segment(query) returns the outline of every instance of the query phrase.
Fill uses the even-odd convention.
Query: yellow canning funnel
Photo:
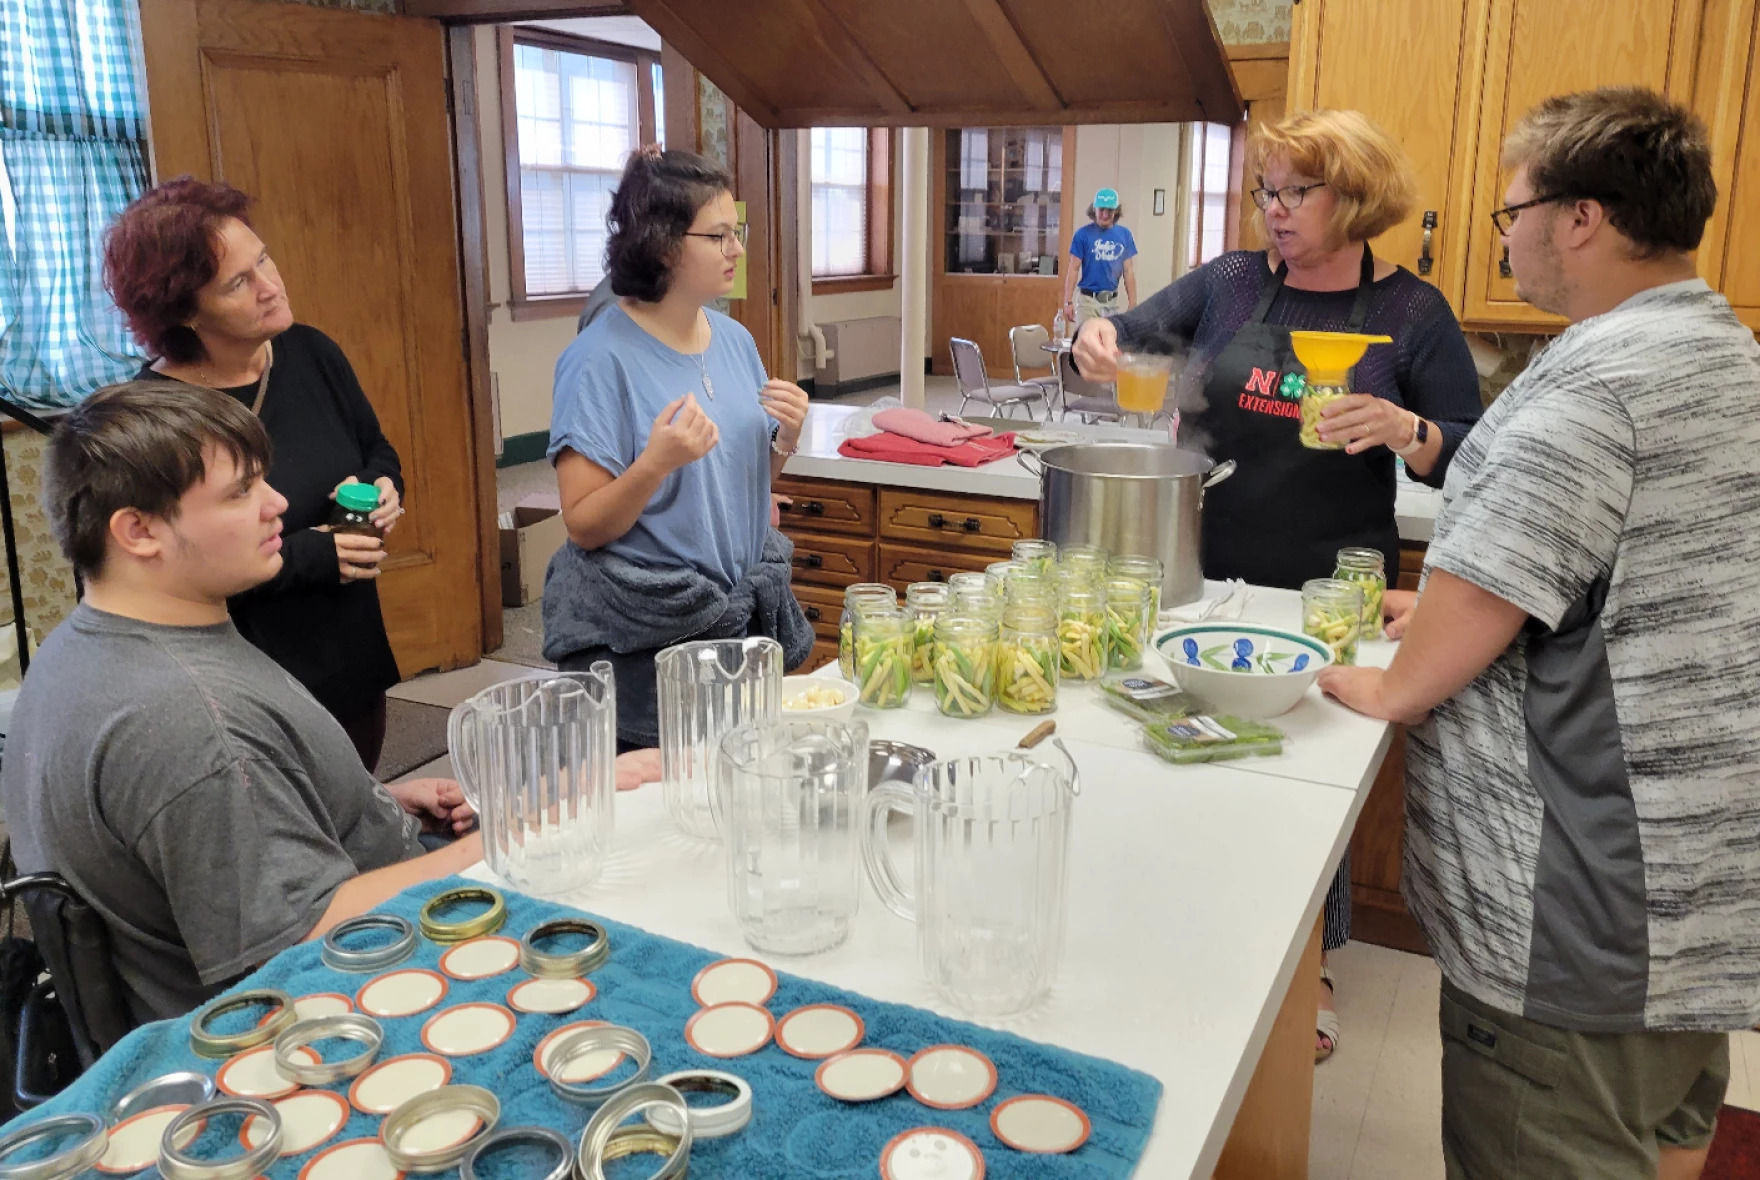
[[[1369,344],[1392,343],[1391,336],[1314,331],[1290,331],[1290,337],[1296,357],[1306,369],[1309,385],[1343,384],[1348,370],[1363,356]]]

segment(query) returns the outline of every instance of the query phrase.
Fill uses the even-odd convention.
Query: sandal
[[[1340,1020],[1336,1010],[1317,1010],[1317,1042],[1315,1056],[1316,1064],[1324,1062],[1335,1052],[1340,1040]],[[1323,966],[1320,973],[1322,983],[1331,991],[1335,993],[1334,981],[1329,969]]]

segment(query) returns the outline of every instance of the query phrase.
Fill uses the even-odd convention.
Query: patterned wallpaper
[[[4,435],[5,458],[20,566],[26,621],[37,644],[72,610],[77,601],[72,570],[62,557],[50,531],[40,500],[41,466],[46,437],[29,430],[18,430]],[[0,688],[16,684],[18,677],[16,648],[11,634],[12,612],[4,550],[0,548],[0,621],[8,630],[0,639]]]
[[[1288,41],[1290,37],[1292,0],[1210,0],[1210,7],[1224,45]]]

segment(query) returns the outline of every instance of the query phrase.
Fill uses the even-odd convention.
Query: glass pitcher
[[[866,792],[868,771],[868,727],[862,722],[803,721],[741,727],[726,734],[721,744],[722,820],[726,840],[729,904],[748,944],[761,951],[792,955],[810,954],[838,947],[848,937],[858,904],[860,882],[859,819]]]
[[[912,787],[883,782],[869,792],[861,838],[863,861],[878,896],[894,913],[916,922],[920,955],[930,983],[945,1000],[974,1015],[1001,1016],[1023,1011],[1046,997],[1054,980],[1064,944],[1071,811],[1080,787],[1075,764],[1060,740],[1052,739],[1067,765],[1051,766],[1025,751],[947,759],[919,769]],[[915,816],[915,888],[907,890],[886,844],[886,820],[895,809]]]
[[[616,703],[612,664],[601,660],[585,672],[554,672],[524,677],[487,688],[454,708],[448,720],[448,745],[454,769],[466,799],[479,814],[487,866],[512,887],[538,896],[556,896],[591,885],[602,872],[612,844],[615,789]]]
[[[720,833],[719,804],[716,791],[719,745],[726,732],[746,724],[774,724],[779,720],[784,653],[778,641],[762,636],[739,639],[686,642],[661,651],[655,661],[663,797],[668,814],[682,831],[697,838],[716,839]]]

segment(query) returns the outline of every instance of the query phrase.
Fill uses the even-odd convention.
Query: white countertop
[[[811,407],[798,453],[786,463],[783,474],[803,478],[817,478],[961,494],[1037,500],[1040,494],[1039,478],[1021,464],[1017,455],[975,468],[948,466],[930,467],[848,458],[837,453],[849,420],[861,411],[858,407],[818,405]],[[1397,490],[1395,510],[1400,536],[1406,541],[1429,542],[1441,498],[1439,492],[1404,478]],[[1071,433],[1094,441],[1167,441],[1165,432],[1076,423],[1030,424],[1023,419],[1020,425]]]
[[[1156,1180],[1210,1176],[1389,739],[1387,726],[1351,714],[1314,691],[1277,723],[1291,736],[1283,756],[1175,767],[1140,749],[1129,722],[1102,703],[1095,688],[1064,688],[1054,718],[1083,776],[1071,841],[1069,936],[1053,996],[1029,1014],[986,1024],[1117,1061],[1157,1076],[1166,1088],[1138,1175]],[[752,956],[727,908],[720,850],[679,834],[666,819],[658,786],[618,797],[616,853],[599,884],[559,901],[727,954]],[[880,999],[949,1012],[922,977],[911,927],[866,893],[850,939],[834,951],[798,960],[758,954],[776,967]],[[857,711],[875,737],[903,738],[946,756],[1011,747],[1037,720],[1001,715],[970,721],[941,718],[921,690],[905,711]],[[1255,591],[1246,617],[1278,626],[1295,623],[1300,596],[1288,591]],[[1363,646],[1364,663],[1386,664],[1395,647],[1379,642]],[[1158,655],[1150,655],[1149,672],[1167,675]],[[990,1161],[993,1175],[1007,1174],[1000,1159]]]

